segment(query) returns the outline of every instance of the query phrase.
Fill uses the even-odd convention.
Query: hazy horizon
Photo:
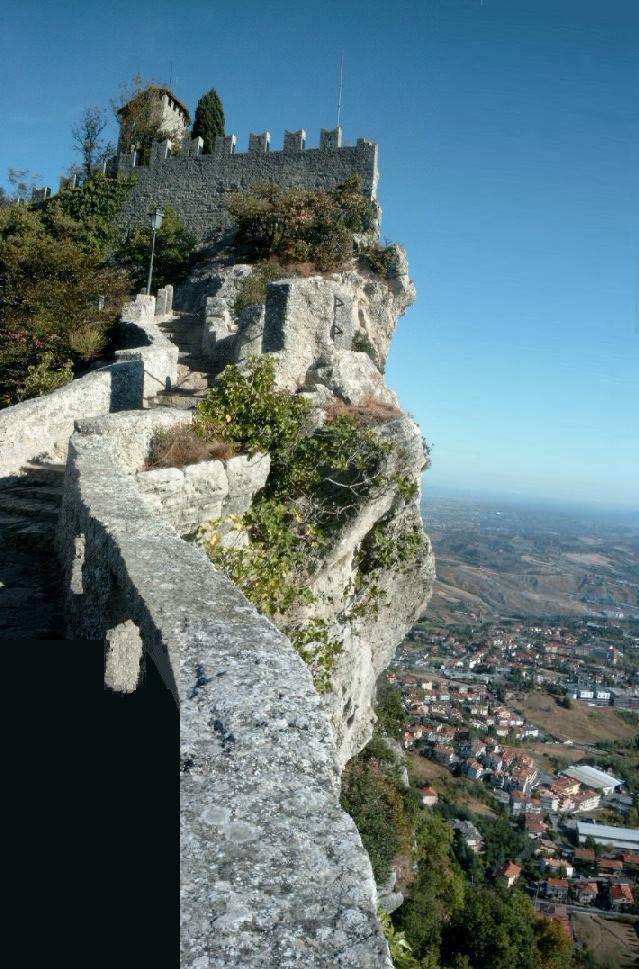
[[[562,500],[550,495],[539,495],[516,492],[482,490],[435,483],[431,486],[422,481],[422,505],[427,504],[430,499],[457,499],[462,502],[492,505],[518,506],[527,510],[535,510],[546,509],[562,514],[578,516],[589,515],[595,520],[602,518],[613,518],[619,521],[626,521],[630,527],[639,527],[639,505],[612,505],[589,503],[566,499]]]

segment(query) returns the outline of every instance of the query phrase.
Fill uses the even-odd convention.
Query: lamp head
[[[152,228],[157,231],[161,226],[163,218],[163,213],[161,209],[157,208],[150,215],[150,220]]]

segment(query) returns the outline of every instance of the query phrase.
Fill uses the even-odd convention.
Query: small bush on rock
[[[377,368],[382,372],[377,352],[366,333],[361,330],[357,330],[353,336],[351,344],[351,350],[358,352],[366,352]]]
[[[257,305],[265,303],[268,282],[289,275],[276,261],[262,261],[255,264],[251,274],[245,277],[240,286],[234,305],[235,314],[239,315],[247,306]]]
[[[72,362],[68,360],[57,368],[55,364],[55,356],[51,353],[44,353],[37,364],[30,366],[23,384],[21,395],[22,399],[33,398],[60,388],[70,382],[73,376]]]
[[[392,247],[388,245],[381,245],[376,242],[371,243],[362,250],[362,254],[367,265],[375,274],[383,278],[387,278],[392,267],[394,258],[394,252]]]
[[[299,441],[303,436],[309,410],[309,403],[303,398],[280,392],[275,389],[275,377],[273,361],[267,357],[255,357],[250,360],[244,373],[235,365],[227,366],[221,376],[217,386],[209,391],[206,398],[196,407],[195,422],[198,432],[203,439],[217,438],[232,442],[250,455],[263,451],[270,451],[272,463]]]
[[[332,534],[338,531],[371,495],[381,495],[386,488],[396,492],[396,474],[384,474],[384,465],[396,446],[366,425],[372,416],[337,412],[329,414],[325,424],[309,433],[309,405],[305,398],[276,390],[273,361],[267,357],[252,358],[244,372],[234,365],[226,367],[217,385],[196,408],[195,431],[202,440],[222,439],[251,454],[268,450],[272,466],[266,485],[246,514],[210,523],[200,531],[198,540],[216,566],[222,569],[261,611],[273,618],[311,668],[318,691],[330,690],[332,669],[342,647],[325,621],[313,616],[300,622],[300,609],[312,611],[314,599],[309,587],[312,575],[321,563],[321,552]],[[381,419],[381,409],[388,417],[386,405],[374,402],[374,421]]]
[[[181,468],[190,464],[211,460],[226,460],[236,453],[232,444],[223,440],[203,440],[192,424],[180,424],[167,428],[158,428],[152,437],[145,468]]]
[[[339,398],[335,398],[329,402],[325,409],[326,417],[330,421],[339,416],[353,417],[358,426],[363,426],[379,424],[400,416],[402,413],[400,409],[371,395],[357,405],[347,403]]]

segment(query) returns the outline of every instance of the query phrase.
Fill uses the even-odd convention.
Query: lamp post
[[[151,288],[153,268],[154,254],[156,234],[161,226],[163,218],[163,212],[157,207],[154,212],[150,214],[150,221],[152,229],[152,240],[151,251],[148,275],[146,291],[147,296],[151,294]]]

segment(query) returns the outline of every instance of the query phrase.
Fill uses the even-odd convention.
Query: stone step
[[[14,548],[17,542],[19,547],[51,548],[56,529],[56,519],[44,519],[22,518],[0,512],[0,531],[4,537]]]
[[[192,409],[202,400],[206,397],[206,392],[199,390],[186,390],[182,392],[178,389],[171,389],[173,390],[160,392],[155,398],[153,402],[156,406],[165,406],[176,407],[186,409]]]
[[[200,391],[198,390],[207,391],[209,386],[208,379],[208,375],[199,371],[190,371],[177,381],[179,382],[170,390],[179,391],[185,391],[187,390]]]

